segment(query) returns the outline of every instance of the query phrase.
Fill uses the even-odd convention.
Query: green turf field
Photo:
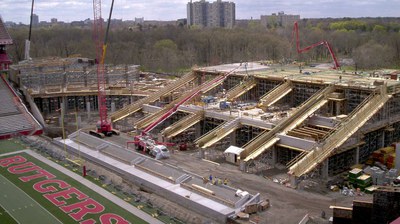
[[[24,183],[18,178],[22,175],[17,175],[9,173],[6,168],[0,167],[0,184],[2,190],[0,193],[0,205],[11,214],[12,217],[20,223],[78,223],[65,213],[58,207],[45,198],[42,194],[33,189],[33,184],[40,181],[39,179]],[[69,184],[96,201],[103,205],[106,209],[100,214],[109,213],[113,213],[118,215],[135,224],[146,223],[146,222],[137,217],[113,203],[99,194],[75,180],[59,171],[23,152],[18,154],[49,172],[55,175],[57,180],[62,180]],[[7,220],[11,217],[0,216],[0,223],[9,223]],[[91,218],[96,219],[99,215],[88,214],[83,218],[86,220]],[[68,203],[69,205],[80,201],[76,198],[68,199]],[[2,157],[0,154],[0,160]]]
[[[7,140],[0,140],[0,154],[1,154],[18,151],[23,150],[27,148],[27,146],[23,144],[20,140],[14,139],[9,139]]]
[[[7,213],[0,205],[0,222],[2,223],[13,224],[17,224],[17,222],[11,217],[9,213]]]
[[[0,203],[5,210],[21,224],[37,223],[48,224],[56,224],[61,222],[28,195],[4,177],[0,175],[0,184],[1,188],[0,199]]]

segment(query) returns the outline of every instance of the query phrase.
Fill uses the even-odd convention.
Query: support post
[[[86,109],[89,120],[91,116],[90,117],[91,111],[91,106],[90,102],[86,102]]]
[[[111,111],[113,114],[116,110],[116,107],[115,102],[111,102]]]
[[[278,151],[276,150],[279,150],[275,147],[274,146],[272,152],[271,150],[272,156],[272,157],[269,162],[272,166],[275,166],[278,160],[277,155],[278,155]]]
[[[358,146],[355,151],[356,151],[355,156],[355,165],[360,163],[360,157],[359,159],[360,155],[360,147]]]
[[[323,179],[328,179],[329,175],[329,159],[327,159],[322,163],[321,172],[322,170],[322,175],[321,175]]]

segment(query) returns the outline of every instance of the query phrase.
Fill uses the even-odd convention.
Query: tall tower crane
[[[109,16],[106,31],[104,35],[104,42],[102,42],[103,38],[103,19],[101,15],[101,0],[93,0],[94,23],[93,24],[93,33],[96,49],[97,76],[98,88],[98,101],[99,115],[100,119],[97,123],[96,130],[91,130],[90,134],[103,138],[105,136],[110,136],[113,134],[119,135],[119,131],[113,129],[110,121],[107,116],[106,93],[105,89],[106,89],[105,73],[104,62],[106,53],[108,36],[112,13],[114,4],[114,0],[112,2]]]
[[[323,45],[328,49],[332,58],[334,62],[334,66],[333,69],[339,69],[340,67],[340,66],[337,60],[330,44],[325,40],[324,40],[303,48],[300,48],[299,31],[297,20],[294,24],[293,32],[292,33],[293,38],[294,40],[294,35],[296,35],[296,49],[298,54],[300,54],[308,51],[313,48],[318,46]]]

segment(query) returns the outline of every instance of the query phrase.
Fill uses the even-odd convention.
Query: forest
[[[310,63],[319,62],[331,62],[330,54],[326,48],[319,46],[302,55],[296,53],[296,42],[293,38],[293,27],[262,27],[258,20],[247,22],[233,29],[199,29],[194,27],[190,28],[183,26],[141,27],[115,27],[110,31],[106,63],[111,64],[135,64],[140,65],[142,70],[158,72],[177,72],[189,69],[194,66],[205,66],[226,63],[267,60],[283,63],[298,60]],[[387,68],[400,68],[400,18],[345,18],[341,19],[303,19],[298,22],[300,33],[300,46],[304,47],[326,39],[331,45],[339,61],[346,59],[354,59],[354,64],[345,69],[352,69],[365,70]],[[91,58],[95,57],[95,49],[91,27],[56,26],[35,28],[32,30],[31,51],[31,58],[39,58],[53,56],[68,57],[74,55]],[[8,29],[15,43],[7,49],[15,64],[24,58],[24,43],[28,35],[28,26],[19,26]]]

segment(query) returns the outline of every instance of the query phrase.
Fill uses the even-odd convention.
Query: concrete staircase
[[[289,117],[282,121],[269,132],[264,132],[258,136],[248,143],[242,148],[246,149],[242,152],[240,157],[246,162],[256,158],[269,148],[279,141],[279,137],[276,137],[278,133],[286,133],[302,123],[308,117],[328,102],[328,97],[330,93],[334,91],[334,86],[328,86],[314,94],[311,98],[306,101],[296,109],[293,112]]]
[[[165,95],[172,92],[186,84],[194,80],[196,77],[195,73],[191,72],[185,75],[181,78],[175,82],[172,83],[167,86],[159,91],[154,93],[149,96],[139,100],[115,112],[110,115],[112,122],[115,122],[120,120],[142,109],[143,104],[148,104],[152,102],[154,102],[164,95]]]
[[[232,101],[235,99],[239,97],[253,88],[257,85],[257,83],[256,79],[252,78],[250,78],[248,79],[242,83],[237,85],[233,88],[227,92],[227,99],[228,101]]]
[[[204,117],[204,111],[199,111],[199,112],[187,116],[183,119],[166,128],[162,133],[164,137],[170,138],[174,137],[178,135],[197,123],[201,121]]]
[[[141,129],[145,128],[154,122],[159,119],[166,113],[173,108],[177,104],[183,101],[200,90],[201,90],[202,93],[209,91],[214,88],[220,84],[224,81],[225,75],[220,75],[215,78],[200,85],[196,87],[190,91],[184,94],[183,94],[177,99],[167,105],[160,110],[155,113],[148,116],[141,120],[136,123],[136,127],[137,129]]]
[[[391,96],[387,94],[383,87],[381,93],[372,95],[368,98],[361,104],[341,123],[339,127],[330,134],[325,140],[323,145],[314,147],[309,153],[304,154],[290,164],[289,174],[300,177],[314,169],[316,166],[325,160],[339,147],[351,136],[369,120],[374,114],[378,112],[389,99]]]
[[[195,144],[203,149],[211,146],[222,139],[227,136],[240,127],[240,118],[237,118],[230,121],[226,122],[225,122],[217,127],[213,130],[207,133],[201,137],[196,140],[195,139]]]
[[[260,106],[263,107],[268,107],[272,105],[281,99],[285,96],[292,91],[293,87],[292,88],[292,83],[289,81],[287,81],[282,84],[276,87],[270,91],[260,98]]]

